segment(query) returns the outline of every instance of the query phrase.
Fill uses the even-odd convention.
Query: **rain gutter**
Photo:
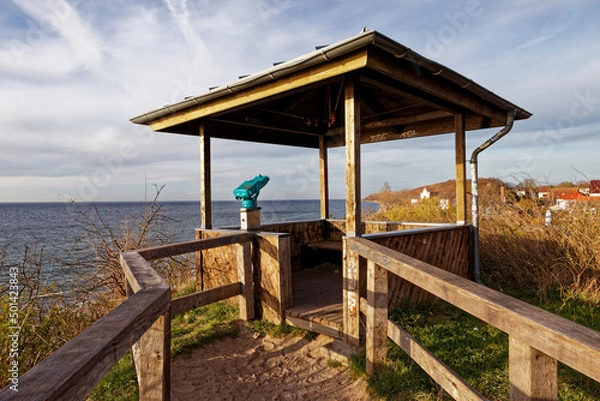
[[[507,113],[507,118],[505,127],[503,128],[493,136],[474,150],[469,161],[470,164],[472,187],[471,191],[472,195],[472,224],[474,228],[473,241],[474,278],[476,282],[481,284],[480,252],[479,241],[479,205],[478,182],[478,155],[512,130],[517,111],[518,110],[514,109]]]

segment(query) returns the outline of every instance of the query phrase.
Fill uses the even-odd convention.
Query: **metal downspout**
[[[470,163],[472,190],[471,188],[472,198],[472,223],[474,228],[473,241],[474,248],[473,250],[474,272],[474,278],[476,282],[481,284],[480,254],[479,241],[479,205],[478,182],[478,169],[477,160],[479,153],[486,149],[508,133],[512,128],[518,110],[514,109],[507,113],[507,118],[505,127],[498,132],[484,143],[474,150],[469,161]]]

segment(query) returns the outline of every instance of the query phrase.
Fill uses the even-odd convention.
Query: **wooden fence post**
[[[134,344],[131,350],[139,386],[139,399],[153,401],[170,401],[170,395],[170,308],[164,315],[158,318],[152,326],[140,337],[139,341]]]
[[[243,320],[249,320],[255,317],[254,289],[253,272],[251,246],[251,242],[246,241],[238,245],[238,280],[243,284],[243,293],[240,297],[240,302],[239,306],[240,312],[240,318]]]
[[[344,332],[345,341],[354,346],[360,346],[360,259],[358,253],[348,250],[348,240],[344,236],[343,243],[343,310]]]
[[[371,261],[367,261],[367,299],[368,303],[366,329],[366,372],[370,375],[374,373],[381,367],[387,351],[388,298],[388,271],[380,266]]]
[[[545,354],[512,336],[509,336],[509,367],[510,389],[510,401],[550,401],[558,399],[557,371],[557,361]]]

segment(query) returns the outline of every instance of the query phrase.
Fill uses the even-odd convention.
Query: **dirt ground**
[[[327,359],[320,351],[321,346],[332,340],[324,336],[319,336],[311,342],[301,337],[289,336],[283,338],[261,337],[254,339],[252,334],[244,328],[238,337],[225,339],[173,359],[171,367],[172,401],[206,400],[319,400],[354,401],[371,400],[365,390],[366,386],[364,380],[352,378],[346,366],[334,367],[328,366]]]

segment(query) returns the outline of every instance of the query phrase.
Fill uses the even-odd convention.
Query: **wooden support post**
[[[240,318],[243,320],[248,320],[253,319],[255,314],[253,269],[252,258],[251,242],[248,241],[238,244],[238,279],[242,284],[242,293],[239,298],[240,298],[239,308],[240,310]]]
[[[196,251],[195,253],[196,261],[195,259],[196,275],[196,292],[203,291],[204,289],[204,279],[203,256],[203,251]],[[197,228],[196,232],[195,239],[198,240],[202,239],[202,230]]]
[[[278,235],[278,264],[279,262],[280,290],[281,316],[282,323],[285,322],[285,311],[293,306],[292,289],[291,247],[290,243],[291,238],[289,235]]]
[[[360,258],[357,252],[349,251],[346,238],[344,236],[343,243],[343,261],[344,265],[343,272],[343,311],[344,333],[345,341],[354,346],[359,346],[361,341],[360,334],[360,310],[359,306],[360,294]]]
[[[319,147],[320,169],[320,218],[325,219],[329,218],[329,193],[328,160],[328,151],[325,142],[325,137],[320,135],[319,140]]]
[[[139,399],[155,401],[170,401],[170,309],[165,314],[157,319],[155,323],[140,338],[132,347],[132,359],[133,359],[139,386]]]
[[[511,401],[537,401],[558,400],[557,369],[557,361],[545,354],[512,336],[509,336],[509,367],[510,389],[510,397]]]
[[[212,216],[211,193],[211,167],[210,144],[210,136],[205,131],[204,123],[200,123],[199,129],[200,143],[200,184],[201,220],[202,228],[207,229],[212,228]]]
[[[367,374],[371,375],[381,368],[387,352],[388,297],[388,271],[380,266],[371,261],[367,261],[367,299],[368,303],[366,329],[366,370]]]
[[[466,199],[467,195],[466,186],[466,149],[465,126],[465,118],[464,114],[457,114],[455,117],[455,152],[456,174],[456,198],[457,220],[457,224],[465,224],[467,220],[467,204]]]
[[[360,124],[361,118],[360,105],[359,82],[349,77],[345,83],[344,93],[345,101],[345,137],[346,159],[346,235],[350,237],[355,236],[361,236],[361,189],[360,146]]]

